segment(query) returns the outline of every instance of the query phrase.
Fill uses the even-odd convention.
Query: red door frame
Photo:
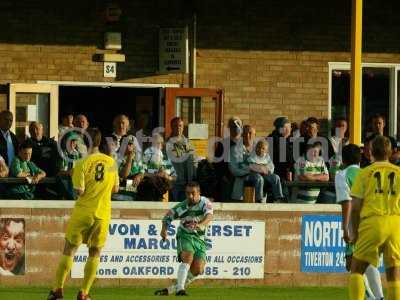
[[[222,137],[223,132],[223,91],[219,89],[195,88],[165,88],[165,129],[166,137],[170,136],[171,132],[170,120],[176,116],[176,97],[210,97],[214,100],[216,104],[215,117],[216,126],[215,127],[215,136]]]

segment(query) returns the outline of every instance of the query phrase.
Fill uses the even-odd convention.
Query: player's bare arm
[[[168,226],[167,224],[163,222],[162,227],[160,234],[160,235],[163,241],[164,239],[164,242],[167,238],[167,226]]]
[[[360,214],[362,207],[363,199],[355,197],[352,197],[351,212],[352,232],[352,233],[354,236],[350,238],[351,242],[354,243],[357,239],[358,231],[360,220]]]
[[[351,201],[346,200],[348,201],[343,201],[341,202],[342,212],[342,222],[343,234],[343,238],[346,243],[350,243],[351,242],[350,238],[350,227],[349,229],[350,224],[351,212]]]
[[[213,216],[210,212],[209,214],[205,214],[207,215],[203,218],[203,220],[198,223],[197,227],[202,230],[204,230],[204,229],[212,220]]]

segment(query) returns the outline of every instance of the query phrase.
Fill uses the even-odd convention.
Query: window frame
[[[388,125],[389,131],[389,136],[397,136],[397,124],[398,118],[397,114],[398,94],[398,71],[400,71],[400,64],[388,63],[362,63],[362,68],[368,67],[369,68],[385,68],[389,69],[390,75],[389,107]],[[350,62],[328,62],[328,80],[329,84],[328,93],[328,120],[331,124],[332,114],[332,70],[351,70],[351,66]]]

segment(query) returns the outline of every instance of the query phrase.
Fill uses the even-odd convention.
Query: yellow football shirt
[[[360,214],[361,218],[372,216],[395,215],[400,215],[400,167],[385,161],[377,162],[361,170],[356,178],[351,190],[351,195],[355,197],[363,199],[363,206]]]
[[[72,182],[75,189],[83,189],[84,193],[78,197],[74,208],[83,214],[93,214],[95,218],[102,219],[109,219],[111,216],[111,195],[113,187],[119,185],[118,169],[113,158],[101,153],[93,153],[78,162],[73,170]]]

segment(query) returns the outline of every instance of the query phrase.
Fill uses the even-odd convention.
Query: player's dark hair
[[[361,153],[360,149],[357,145],[353,144],[349,144],[345,146],[344,146],[342,150],[342,157],[343,163],[347,166],[355,164],[359,164],[361,160]]]
[[[95,147],[99,147],[101,143],[102,137],[101,131],[97,128],[88,128],[87,131],[92,141],[92,146]]]
[[[114,141],[114,137],[103,137],[100,144],[99,149],[100,152],[107,155],[111,155],[112,151],[112,150],[109,144],[108,139],[113,139]]]
[[[374,133],[365,138],[364,143],[364,145],[368,143],[373,141],[378,134],[376,133]]]
[[[375,137],[375,138],[372,142],[372,154],[376,161],[379,161],[386,160],[391,156],[392,152],[392,148],[390,140],[387,137],[379,135]]]
[[[186,187],[195,188],[197,188],[200,192],[200,187],[199,183],[195,181],[192,181],[186,184]]]

